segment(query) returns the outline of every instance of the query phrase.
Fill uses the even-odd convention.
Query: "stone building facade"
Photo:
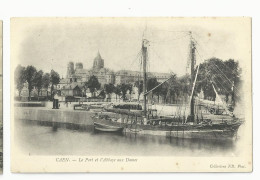
[[[115,72],[111,69],[105,68],[104,60],[101,56],[99,52],[98,52],[96,57],[94,59],[93,63],[93,67],[90,69],[84,69],[83,64],[79,62],[75,64],[75,68],[74,69],[74,64],[73,62],[69,62],[67,68],[67,73],[66,78],[61,79],[60,83],[58,84],[57,89],[60,90],[68,87],[69,84],[78,85],[78,87],[82,88],[87,81],[88,81],[91,76],[96,76],[102,88],[105,84],[107,84],[111,83],[116,85],[125,83],[126,84],[133,84],[137,81],[142,79],[142,73],[138,71],[122,70]],[[158,82],[162,82],[170,77],[170,74],[166,73],[148,73],[148,77],[156,77],[158,81]]]

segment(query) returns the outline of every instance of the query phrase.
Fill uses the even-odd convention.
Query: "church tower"
[[[73,62],[69,62],[67,66],[67,74],[66,78],[70,78],[74,73],[74,63]]]
[[[93,70],[99,71],[101,68],[104,68],[104,60],[102,59],[100,54],[99,51],[98,51],[97,55],[94,60],[93,65]]]

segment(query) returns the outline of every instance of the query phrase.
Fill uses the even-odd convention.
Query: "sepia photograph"
[[[241,17],[227,18],[221,17],[187,18],[162,17],[144,18],[56,18],[11,18],[11,117],[11,172],[18,172],[252,172],[252,111],[251,56],[251,18]]]

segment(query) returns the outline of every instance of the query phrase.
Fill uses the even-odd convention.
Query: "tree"
[[[104,87],[104,89],[107,95],[109,95],[114,92],[115,86],[111,83],[107,84],[105,84]]]
[[[176,99],[180,94],[181,88],[180,90],[181,85],[177,78],[176,74],[175,74],[173,75],[172,75],[171,79],[166,82],[167,86],[168,86],[169,96],[170,103],[175,103],[177,99]]]
[[[213,89],[212,84],[213,84],[216,89],[218,93],[226,96],[226,100],[227,102],[229,96],[231,95],[233,103],[235,104],[236,99],[235,95],[239,94],[238,90],[240,83],[240,78],[241,70],[238,63],[232,59],[230,59],[226,61],[216,58],[212,58],[205,61],[205,62],[200,65],[200,69],[198,74],[196,86],[195,91],[197,93],[202,89],[204,93],[204,98],[207,99],[215,100],[216,94]]]
[[[102,89],[98,96],[100,98],[104,99],[106,95],[105,91],[103,90]]]
[[[131,102],[131,98],[133,89],[133,85],[132,84],[128,84],[128,89],[130,96],[130,100]]]
[[[15,79],[16,89],[17,89],[19,93],[19,97],[21,96],[21,92],[24,86],[25,81],[26,83],[25,72],[25,67],[24,67],[20,65],[18,65],[15,70],[14,79]]]
[[[143,91],[143,81],[142,80],[140,81],[136,81],[135,83],[135,87],[137,87],[138,91],[138,102],[140,98],[140,95]]]
[[[82,97],[86,97],[86,93],[87,87],[84,85],[82,88]]]
[[[123,83],[122,85],[121,83],[121,89],[123,100],[126,100],[126,94],[129,88],[129,86],[128,85]]]
[[[153,78],[148,79],[147,84],[147,91],[151,90],[152,89],[158,85],[159,83],[155,77]]]
[[[149,91],[153,89],[154,88],[159,85],[159,83],[155,77],[153,78],[148,79],[147,84],[147,91]],[[153,96],[154,92],[157,92],[158,91],[157,88],[155,89],[151,92],[152,96],[152,100],[153,100]]]
[[[53,95],[54,86],[57,85],[60,81],[60,77],[58,73],[53,70],[51,70],[50,76],[51,90],[51,96],[52,100],[53,98],[54,93]]]
[[[168,84],[166,83],[165,83],[160,86],[158,87],[161,87],[159,93],[163,98],[163,102],[166,103],[167,103],[167,97],[169,90]]]
[[[48,90],[50,83],[50,74],[49,73],[45,73],[43,76],[42,81],[43,79],[43,88],[46,88],[47,92],[47,99],[48,97]]]
[[[158,98],[158,104],[160,101],[160,96],[162,93],[161,94],[162,86],[160,86],[158,87],[154,90],[154,94],[156,94]]]
[[[240,100],[240,95],[239,97],[240,92],[239,91],[241,83],[241,78],[240,78],[242,71],[240,67],[238,62],[234,61],[234,59],[230,59],[226,61],[225,60],[224,64],[226,67],[226,74],[227,78],[229,78],[232,83],[231,86],[231,95],[233,104],[235,105],[237,100]]]
[[[212,60],[208,60],[201,64],[200,67],[199,72],[197,76],[197,80],[196,85],[194,90],[194,94],[198,94],[202,89],[204,93],[204,99],[213,100],[215,100],[216,95],[212,86],[212,82],[217,75],[215,68],[211,67],[214,66],[215,66],[215,62],[221,60],[215,59],[210,59]],[[191,88],[189,88],[190,90],[191,93]]]
[[[120,99],[121,93],[121,85],[119,83],[115,88],[114,93],[115,91],[116,97],[116,101],[117,99],[117,97],[118,95]]]
[[[35,82],[35,76],[37,71],[35,67],[33,66],[27,66],[25,70],[25,78],[28,84],[29,100],[31,100],[31,92],[33,88],[33,86]]]
[[[190,76],[189,75],[185,75],[183,76],[179,78],[178,77],[178,81],[180,84],[181,91],[184,93],[189,93],[190,80]]]
[[[40,92],[43,86],[43,71],[41,70],[37,72],[36,71],[34,82],[35,80],[34,85],[37,89],[38,95],[38,98],[40,93]]]
[[[94,91],[95,93],[95,91],[100,89],[101,85],[98,80],[96,76],[92,75],[94,76],[91,76],[89,80],[88,80],[85,85],[88,89],[89,88],[90,91],[93,97],[93,94],[95,97]]]

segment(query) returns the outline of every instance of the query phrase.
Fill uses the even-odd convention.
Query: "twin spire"
[[[100,54],[99,50],[98,49],[97,56],[96,55],[95,59],[102,59],[101,55]]]
[[[104,68],[104,61],[101,56],[99,51],[99,49],[96,57],[95,57],[93,65],[93,69],[97,70],[101,70],[99,69]]]

